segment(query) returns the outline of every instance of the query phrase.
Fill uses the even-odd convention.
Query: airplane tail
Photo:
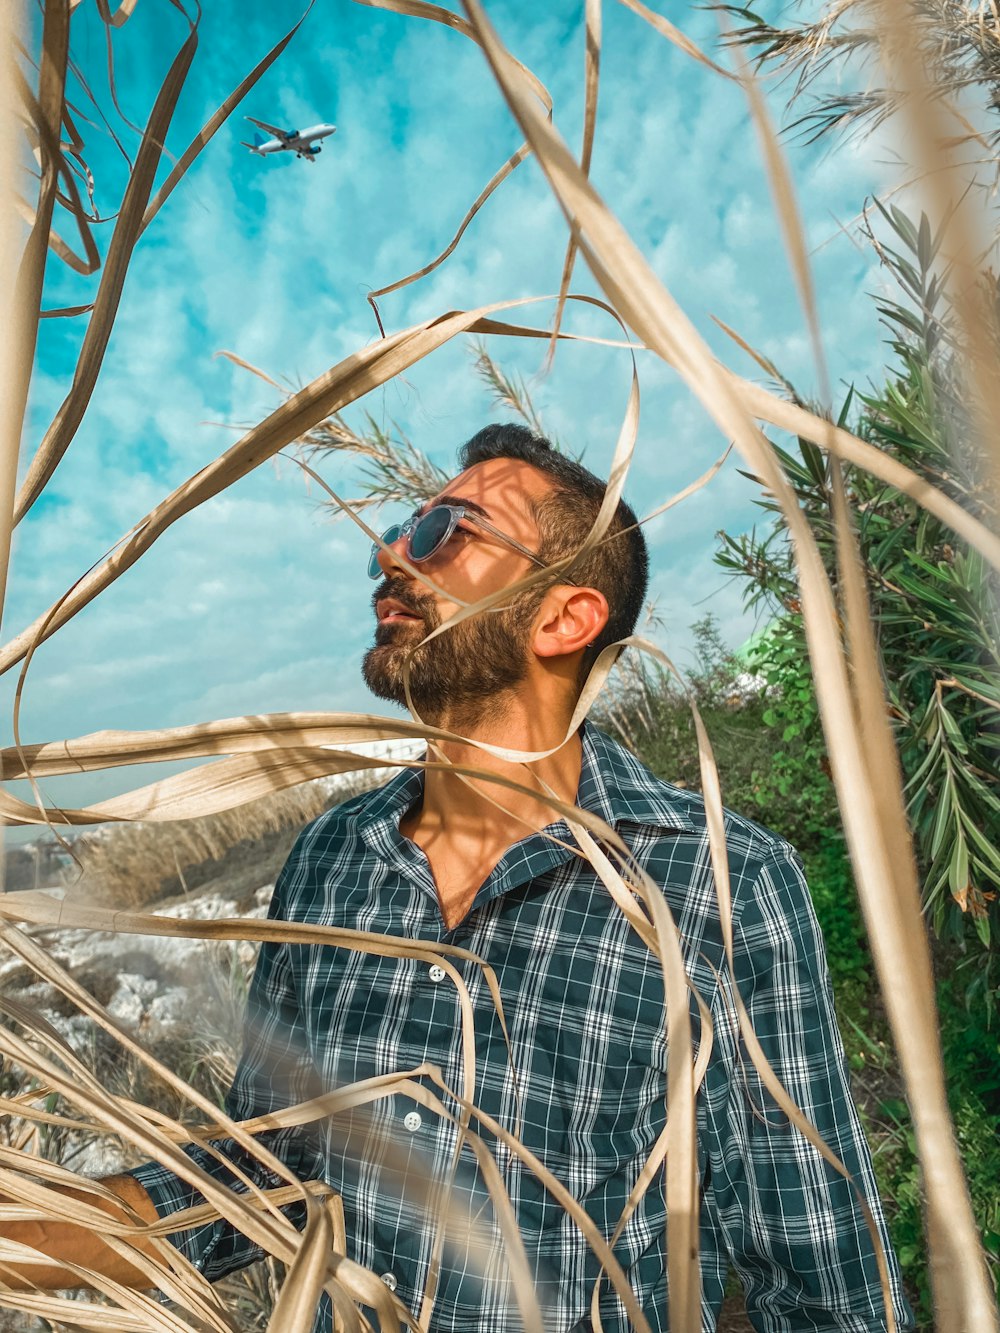
[[[260,155],[259,147],[255,144],[252,144],[245,141],[241,141],[241,146],[245,147],[253,153]]]
[[[254,132],[254,145],[258,148],[267,141],[265,136],[259,131]]]

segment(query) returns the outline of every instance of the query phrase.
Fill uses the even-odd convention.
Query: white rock
[[[106,1006],[109,1014],[125,1027],[133,1031],[139,1028],[147,1007],[147,999],[152,997],[146,997],[130,983],[137,980],[147,980],[143,978],[135,978],[127,976],[122,977],[118,988]]]

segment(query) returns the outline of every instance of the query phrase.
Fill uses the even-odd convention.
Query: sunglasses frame
[[[414,564],[420,564],[436,555],[451,539],[463,519],[481,528],[526,557],[537,567],[546,568],[547,564],[534,552],[497,528],[481,515],[461,505],[442,503],[421,512],[416,512],[401,524],[391,524],[382,535],[382,541],[387,546],[405,537],[407,559]],[[440,509],[446,509],[449,513],[449,522],[443,535],[426,555],[415,556],[412,551],[412,536],[421,522]],[[384,572],[378,562],[378,558],[384,548],[373,542],[368,568],[369,577],[374,580],[382,577]],[[398,528],[397,534],[390,540],[389,534]],[[562,578],[562,582],[573,584],[570,578]]]

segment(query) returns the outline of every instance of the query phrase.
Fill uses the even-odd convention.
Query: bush
[[[998,575],[946,525],[907,496],[857,466],[842,467],[846,498],[856,521],[857,537],[876,633],[889,714],[896,738],[927,915],[938,937],[964,943],[970,1004],[994,1005],[1000,995],[1000,962],[993,940],[1000,927],[1000,847],[994,833],[1000,824],[1000,603]],[[988,442],[976,432],[962,347],[942,281],[938,243],[925,216],[916,227],[899,209],[881,210],[892,234],[878,252],[902,291],[902,302],[879,301],[891,356],[882,385],[866,395],[849,393],[840,415],[861,437],[935,486],[988,526],[996,526],[996,504],[989,481]],[[747,604],[770,608],[791,650],[806,653],[788,525],[770,496],[757,503],[772,519],[763,534],[720,535],[719,564],[741,581]],[[799,438],[795,447],[776,450],[837,591],[839,584],[829,461],[813,443]],[[997,299],[996,279],[990,279],[989,300]]]
[[[666,669],[628,650],[594,713],[595,722],[616,733],[655,773],[678,786],[700,791],[701,781],[696,735],[689,700],[693,696],[710,737],[727,806],[778,831],[804,855],[840,831],[839,813],[829,770],[808,661],[794,636],[779,625],[752,642],[741,656],[733,653],[722,641],[711,614],[692,625],[698,662],[686,678],[690,696]]]
[[[1000,1173],[1000,1108],[997,1096],[998,1072],[996,1037],[981,1031],[973,1060],[960,1038],[968,1013],[963,998],[954,996],[949,982],[942,982],[938,992],[950,1104],[971,1198],[995,1288],[1000,1293],[1000,1192],[996,1189]],[[914,1131],[907,1104],[900,1095],[886,1097],[864,1119],[874,1147],[876,1174],[889,1217],[892,1234],[917,1317],[918,1327],[931,1333],[934,1325],[926,1247],[923,1231],[923,1198]],[[885,1061],[887,1048],[883,1044],[880,1051]]]
[[[711,738],[727,806],[751,814],[756,800],[754,789],[759,773],[766,768],[771,741],[762,722],[766,700],[745,666],[723,643],[712,615],[693,624],[698,662],[686,678]],[[594,722],[618,736],[654,773],[680,787],[700,791],[700,771],[696,736],[687,694],[667,669],[634,651],[627,649],[593,712]]]

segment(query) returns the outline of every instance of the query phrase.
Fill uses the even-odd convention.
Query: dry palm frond
[[[18,162],[18,121],[11,65],[5,58],[0,74],[0,300],[8,314],[5,337],[0,341],[0,612],[4,606],[10,551],[12,520],[17,473],[19,441],[30,376],[33,340],[31,336],[32,310],[37,311],[40,291],[34,304],[19,298],[18,264],[24,262],[21,253],[21,225],[16,210],[8,205],[16,187]],[[7,6],[0,14],[0,44],[6,52],[13,42],[14,10]]]
[[[79,879],[71,885],[74,893],[123,908],[138,908],[179,891],[188,892],[213,873],[222,874],[226,865],[239,866],[241,848],[254,847],[259,883],[263,884],[272,870],[275,853],[287,853],[290,837],[281,838],[317,817],[336,800],[344,800],[382,778],[382,773],[359,773],[347,784],[339,784],[334,795],[326,781],[311,782],[255,800],[240,807],[169,826],[137,823],[114,825],[95,836],[84,836],[73,846],[79,862]]]
[[[494,174],[469,208],[449,244],[433,259],[415,271],[367,294],[382,336],[385,331],[377,303],[380,298],[414,283],[434,271],[455,251],[473,218],[498,188],[528,155],[530,150],[527,144],[522,144]],[[354,0],[358,4],[417,17],[436,23],[457,32],[474,41],[478,40],[474,30],[465,18],[449,9],[426,0]],[[553,109],[552,99],[546,87],[527,66],[519,65],[534,95],[550,117]]]

